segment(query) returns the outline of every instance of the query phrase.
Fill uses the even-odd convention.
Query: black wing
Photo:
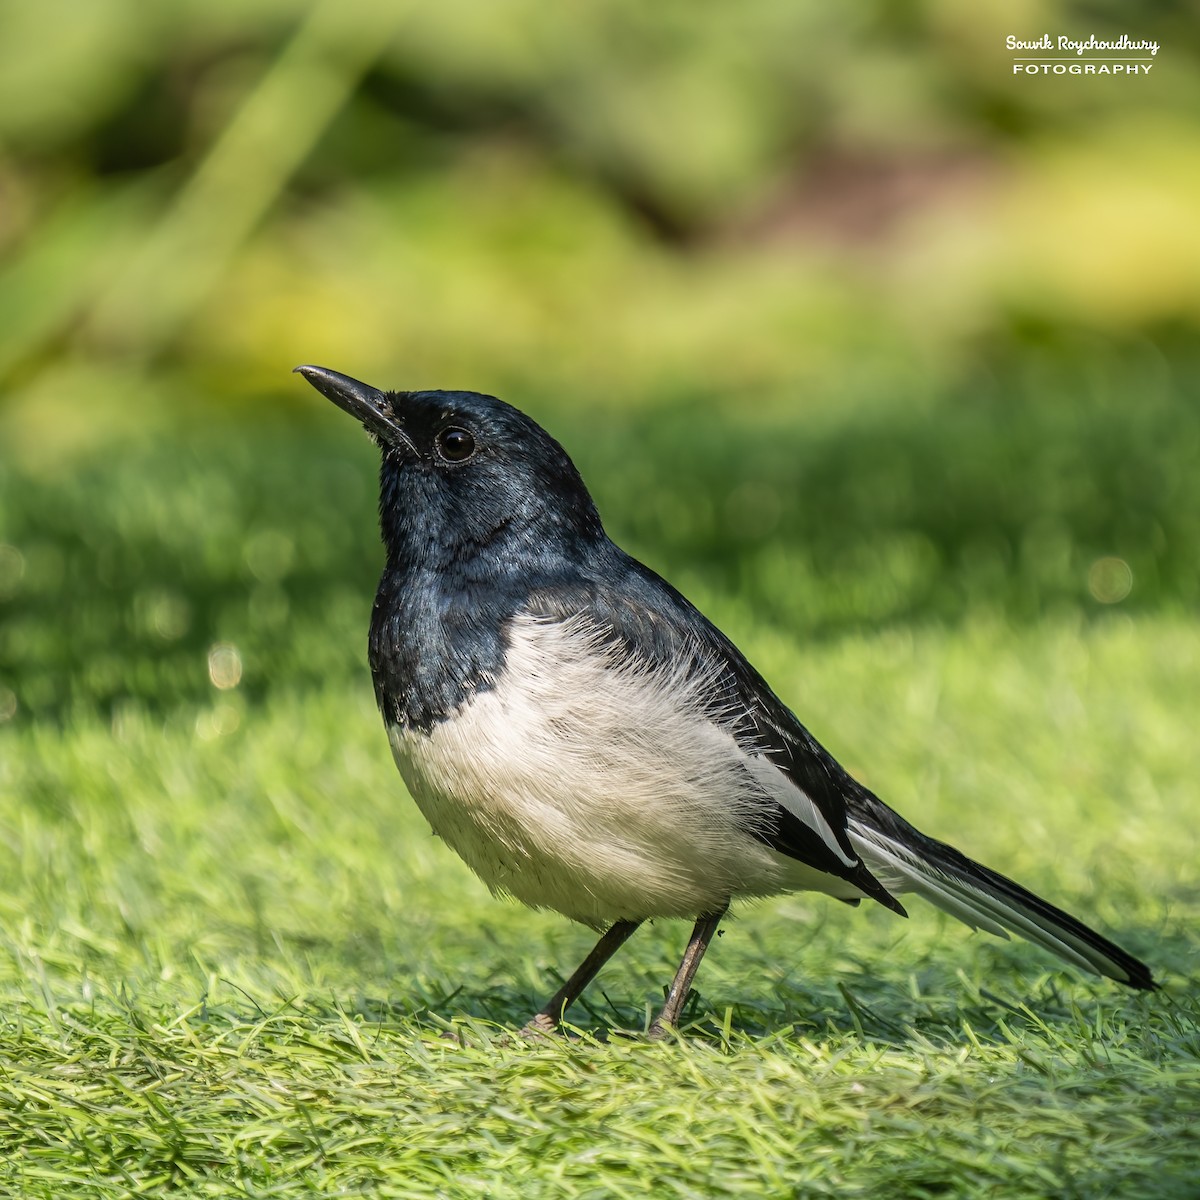
[[[893,911],[906,916],[905,910],[871,873],[852,846],[847,831],[847,801],[863,790],[782,703],[733,643],[665,580],[610,544],[583,581],[573,571],[571,583],[557,582],[529,594],[531,612],[563,618],[584,612],[626,649],[651,663],[695,662],[699,671],[715,672],[713,710],[747,714],[732,728],[736,740],[750,753],[766,755],[813,803],[832,832],[845,857],[835,854],[820,833],[783,806],[775,803],[769,816],[746,831],[774,850],[848,882]]]

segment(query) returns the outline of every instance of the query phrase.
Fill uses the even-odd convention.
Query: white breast
[[[719,910],[733,897],[813,887],[846,897],[860,894],[847,883],[775,853],[744,831],[762,805],[782,802],[845,858],[814,804],[764,757],[746,754],[733,738],[731,717],[711,712],[709,679],[702,670],[668,679],[605,648],[596,630],[579,619],[557,622],[523,616],[514,621],[503,678],[427,734],[391,726],[389,736],[398,767],[415,800],[433,828],[493,890],[600,928],[617,919],[688,917]]]

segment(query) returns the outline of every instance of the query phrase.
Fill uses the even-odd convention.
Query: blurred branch
[[[219,283],[231,259],[260,222],[330,122],[342,108],[371,64],[386,48],[408,6],[400,3],[381,4],[366,0],[318,0],[255,90],[249,95],[184,188],[125,267],[98,298],[84,327],[84,338],[149,357],[158,352]]]

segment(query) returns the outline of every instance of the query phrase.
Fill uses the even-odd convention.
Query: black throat
[[[600,569],[608,542],[585,492],[587,511],[570,512],[534,496],[529,502],[516,494],[488,504],[486,514],[466,494],[442,487],[434,473],[420,462],[403,462],[385,453],[381,474],[380,518],[387,559],[376,595],[369,635],[369,658],[378,703],[386,724],[427,732],[452,715],[480,691],[492,688],[503,673],[509,625],[535,593]]]

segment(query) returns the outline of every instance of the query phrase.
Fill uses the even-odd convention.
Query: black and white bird
[[[731,642],[673,587],[611,542],[578,471],[560,445],[530,418],[493,396],[455,391],[384,392],[323,367],[296,368],[320,392],[363,424],[381,451],[380,522],[387,557],[370,621],[369,656],[376,696],[399,772],[431,827],[495,893],[562,914],[602,933],[590,955],[529,1024],[533,1030],[550,1030],[617,948],[648,918],[689,918],[696,926],[651,1035],[676,1025],[700,960],[732,900],[811,889],[854,904],[867,897],[904,916],[897,894],[917,893],[970,926],[1005,937],[1012,930],[1075,966],[1143,990],[1156,987],[1147,966],[1080,922],[1022,887],[915,829],[852,777],[823,749]]]

